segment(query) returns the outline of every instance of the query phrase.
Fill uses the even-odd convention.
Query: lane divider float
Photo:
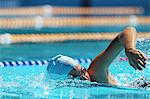
[[[10,61],[1,61],[0,63],[0,67],[4,67],[11,66],[15,67],[16,66],[38,66],[36,65],[41,66],[43,66],[44,64],[44,66],[48,64],[49,60],[43,59],[39,60],[24,60]],[[91,63],[92,62],[92,58],[75,58],[75,60],[81,64],[86,63]],[[128,58],[125,58],[121,57],[120,59],[119,57],[119,61],[128,61]],[[150,60],[150,58],[147,59]]]
[[[18,66],[43,66],[48,65],[49,60],[47,59],[48,60],[44,59],[40,59],[42,60],[24,60],[10,61],[1,61],[0,63],[0,67],[4,67],[11,66],[13,67]],[[90,64],[92,62],[92,58],[75,58],[75,60],[81,64],[85,64],[83,63]],[[124,57],[120,57],[119,60],[120,61],[128,61],[128,58]],[[146,59],[149,60],[150,60],[150,56],[149,58]]]

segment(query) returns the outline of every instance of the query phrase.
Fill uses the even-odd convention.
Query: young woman
[[[49,64],[47,68],[47,71],[51,73],[62,74],[68,74],[73,76],[74,77],[79,77],[82,79],[83,79],[96,82],[114,84],[112,85],[117,85],[117,81],[113,78],[113,76],[109,74],[108,69],[109,66],[116,57],[121,51],[121,50],[125,49],[125,52],[129,60],[130,65],[135,69],[140,70],[141,70],[146,67],[145,66],[146,62],[146,58],[143,53],[135,48],[136,42],[136,29],[132,27],[129,27],[127,28],[115,38],[114,39],[106,49],[95,57],[95,58],[92,62],[87,70],[73,59],[69,57],[61,55],[58,55],[50,60]]]

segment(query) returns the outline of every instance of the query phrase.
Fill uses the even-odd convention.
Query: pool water
[[[57,43],[26,43],[20,44],[2,45],[0,47],[0,60],[13,60],[24,59],[22,60],[31,59],[43,59],[52,57],[58,54],[63,54],[68,56],[72,56],[77,58],[81,57],[80,58],[94,57],[100,52],[106,48],[110,42],[111,41],[82,41],[84,42],[78,41],[67,41],[69,42]]]
[[[5,99],[9,98],[12,99],[48,99],[46,98],[53,99],[72,99],[76,98],[81,99],[133,99],[150,99],[150,88],[137,88],[136,86],[132,86],[128,87],[130,83],[138,79],[143,77],[149,80],[150,78],[150,63],[146,64],[147,68],[142,71],[136,71],[131,67],[127,61],[121,61],[117,58],[122,57],[126,57],[123,51],[114,61],[109,68],[111,73],[113,74],[118,81],[119,86],[115,86],[93,82],[85,81],[77,79],[72,79],[68,77],[64,76],[56,75],[48,76],[46,69],[47,65],[39,66],[32,66],[0,67],[0,98]],[[74,42],[43,44],[26,44],[20,45],[22,44],[7,45],[3,45],[0,50],[6,54],[6,57],[3,53],[0,58],[5,61],[5,59],[10,60],[15,58],[15,60],[27,59],[44,58],[49,58],[57,54],[63,54],[71,56],[74,58],[78,57],[82,58],[83,57],[93,57],[105,48],[109,43],[109,41],[97,41],[93,42]],[[138,40],[137,45],[138,49],[141,49],[149,58],[150,54],[150,40]],[[81,63],[86,67],[88,67],[90,63]],[[43,49],[42,45],[47,45]],[[8,51],[12,48],[13,50],[12,52]],[[48,50],[42,50],[46,48]],[[18,49],[17,51],[14,49]],[[149,60],[146,62],[150,62]],[[65,45],[65,50],[64,48]],[[33,56],[32,54],[33,51]]]

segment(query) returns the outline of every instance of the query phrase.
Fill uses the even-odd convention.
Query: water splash
[[[54,96],[67,97],[69,91],[70,97],[73,97],[79,95],[80,92],[81,96],[85,95],[86,97],[90,97],[94,94],[99,94],[101,93],[106,94],[115,89],[115,90],[119,89],[119,88],[120,87],[115,87],[108,85],[97,83],[90,82],[77,79],[68,79],[70,78],[62,79],[59,77],[61,76],[57,77],[61,79],[57,80],[52,79],[48,80],[46,79],[47,77],[45,72],[41,72],[37,74],[32,74],[32,73],[29,75],[20,76],[16,74],[9,72],[8,75],[5,79],[1,76],[0,77],[0,92],[4,92],[18,95],[19,96],[27,96],[31,98],[38,98],[36,97],[45,98],[50,98],[50,96]],[[134,88],[139,88],[144,82],[142,81],[146,81],[149,82],[148,76],[149,78],[150,76],[150,64],[148,64],[147,68],[140,72],[139,71],[135,71],[132,67],[130,67],[128,63],[123,61],[119,61],[117,60],[112,64],[110,69],[113,75],[115,75],[119,82],[120,86],[131,87]],[[137,48],[141,50],[148,56],[150,56],[150,40],[138,40],[137,43]],[[143,88],[149,90],[149,85]],[[147,78],[145,79],[136,80],[140,78]],[[125,92],[125,89],[121,88],[120,89],[123,89],[122,93],[123,92]],[[133,85],[131,86],[127,86],[130,84],[129,83]],[[132,83],[134,81],[136,81],[136,83]],[[120,90],[116,92],[120,92],[122,90]],[[141,83],[139,83],[137,82],[141,81]],[[41,67],[37,68],[40,69],[41,69]],[[14,69],[16,69],[15,66]],[[5,80],[6,78],[7,80],[7,81]],[[127,92],[129,91],[128,89]],[[83,94],[82,92],[83,90]]]
[[[111,68],[112,70],[110,71],[114,73],[113,74],[117,77],[116,78],[121,86],[125,86],[129,87],[129,86],[132,82],[132,87],[133,87],[137,88],[142,87],[142,83],[144,82],[144,79],[147,84],[148,85],[143,88],[148,89],[150,89],[150,84],[146,82],[150,82],[150,80],[147,79],[150,79],[150,61],[148,60],[146,65],[147,69],[146,67],[145,69],[141,71],[135,70],[130,66],[128,62],[127,63],[122,61],[115,61],[112,65],[113,68]],[[137,49],[141,50],[147,57],[150,57],[150,39],[139,39],[141,40],[137,40],[137,46],[136,44]],[[119,57],[126,57],[125,52],[124,54],[124,50],[120,55]],[[119,68],[119,71],[116,71],[112,69],[115,68]],[[137,80],[138,82],[140,84],[137,84]],[[141,84],[140,82],[141,80]],[[134,85],[133,83],[134,81]]]

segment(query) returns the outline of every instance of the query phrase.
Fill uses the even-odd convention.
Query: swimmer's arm
[[[88,72],[90,76],[92,81],[95,81],[105,83],[111,83],[113,82],[110,82],[108,72],[108,68],[109,66],[116,57],[122,50],[124,47],[126,51],[127,54],[129,51],[129,50],[134,49],[135,49],[136,35],[136,30],[134,28],[130,27],[129,27],[127,28],[113,40],[112,41],[108,47],[101,53],[95,58],[88,69]],[[132,55],[130,54],[126,56],[128,56],[129,59],[130,58],[129,55]],[[114,84],[114,82],[112,83]]]
[[[125,52],[129,60],[130,65],[135,69],[139,70],[143,70],[141,69],[145,68],[146,61],[146,57],[145,57],[144,53],[143,53],[139,50],[136,49],[136,29],[134,28],[127,28],[127,30],[126,28],[122,34],[119,38],[120,38],[120,41],[123,45],[125,49]]]

